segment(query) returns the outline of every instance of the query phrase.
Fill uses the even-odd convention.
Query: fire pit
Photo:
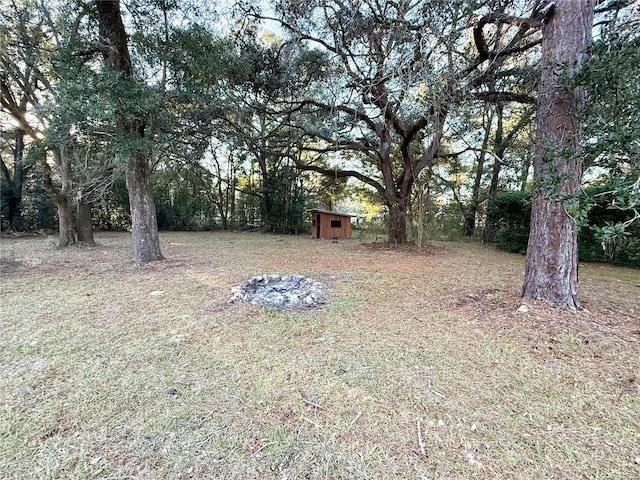
[[[248,282],[231,288],[233,295],[229,302],[234,303],[238,301],[260,305],[264,307],[280,310],[293,309],[311,309],[323,304],[329,289],[323,284],[305,276],[295,274],[289,275],[269,274],[253,277]]]

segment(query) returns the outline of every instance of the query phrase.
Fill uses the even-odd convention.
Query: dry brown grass
[[[98,246],[56,250],[52,237],[1,239],[0,431],[0,477],[15,479],[85,478],[106,479],[361,479],[542,479],[622,479],[640,477],[640,367],[640,271],[597,265],[581,266],[580,296],[587,310],[578,313],[518,299],[524,259],[473,244],[442,243],[424,251],[363,245],[355,241],[326,242],[297,237],[231,233],[165,233],[160,237],[167,261],[141,266],[130,264],[127,234],[100,234]],[[261,273],[300,273],[325,282],[332,292],[328,305],[310,312],[275,312],[248,305],[227,305],[231,287]],[[531,310],[517,312],[523,303]]]

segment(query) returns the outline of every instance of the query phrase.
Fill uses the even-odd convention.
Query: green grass
[[[2,239],[2,252],[10,248],[16,258],[2,271],[0,299],[0,477],[10,479],[176,479],[185,478],[246,479],[386,479],[390,478],[469,479],[501,478],[619,479],[640,476],[640,400],[637,387],[639,366],[637,271],[585,265],[581,294],[590,311],[575,313],[530,302],[534,312],[525,317],[517,312],[522,259],[473,244],[436,244],[431,253],[362,246],[356,241],[325,242],[296,237],[216,233],[170,233],[161,236],[166,261],[138,267],[129,262],[128,237],[123,234],[98,234],[99,247],[56,250],[49,238]],[[259,273],[307,274],[327,283],[332,294],[325,308],[309,312],[275,312],[241,304],[229,305],[230,288]]]

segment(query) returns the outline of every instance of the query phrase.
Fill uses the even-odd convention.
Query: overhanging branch
[[[296,168],[302,171],[312,171],[328,177],[337,178],[346,178],[353,177],[375,188],[380,194],[384,196],[385,190],[381,184],[375,180],[357,171],[349,170],[334,169],[313,165],[309,165],[296,161]]]
[[[486,91],[488,92],[479,92],[474,94],[475,99],[492,103],[505,102],[513,102],[536,105],[537,99],[527,94],[523,94],[512,92]]]
[[[490,54],[489,48],[484,37],[483,29],[488,24],[502,25],[505,24],[516,26],[527,30],[530,29],[540,29],[542,26],[542,21],[538,19],[518,17],[499,13],[492,13],[484,16],[480,19],[474,28],[473,32],[474,42],[481,58],[485,59],[489,58]]]

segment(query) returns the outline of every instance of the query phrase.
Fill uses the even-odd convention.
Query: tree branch
[[[344,170],[334,169],[312,165],[303,164],[296,160],[296,168],[302,171],[312,171],[328,177],[337,178],[347,178],[351,177],[356,178],[365,183],[375,188],[383,197],[386,191],[381,184],[375,180],[359,172],[351,170]]]
[[[542,26],[542,22],[540,19],[532,18],[527,18],[517,17],[500,13],[492,13],[484,16],[480,19],[474,28],[473,32],[474,42],[481,58],[485,59],[489,58],[490,54],[489,48],[484,37],[483,28],[488,24],[502,25],[506,24],[526,29],[540,29]]]
[[[336,110],[347,114],[363,122],[372,130],[378,133],[380,130],[381,126],[377,125],[375,121],[365,114],[362,110],[344,105],[337,105],[333,106],[311,99],[306,99],[299,104],[301,108],[306,105],[311,105],[316,106],[328,112],[331,112]]]
[[[90,46],[84,49],[77,50],[71,53],[74,56],[81,57],[92,56],[96,54],[102,54],[106,55],[112,52],[112,48],[106,44],[102,43],[98,43]]]
[[[485,92],[479,92],[474,94],[475,99],[492,103],[503,102],[515,102],[536,105],[537,103],[537,99],[527,94],[522,94],[514,92],[487,91]]]

